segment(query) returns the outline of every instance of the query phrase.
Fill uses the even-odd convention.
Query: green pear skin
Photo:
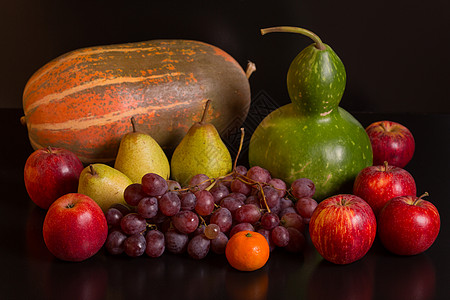
[[[124,189],[133,182],[123,173],[107,165],[98,163],[99,164],[92,164],[84,168],[80,175],[78,188],[78,192],[92,198],[101,208],[105,212],[114,204],[118,203],[127,205],[124,199]]]
[[[231,172],[232,165],[231,155],[213,124],[200,122],[194,124],[187,133],[175,150],[172,156],[171,163],[171,170],[172,178],[177,181],[183,186],[187,186],[191,178],[195,175],[200,174],[204,174],[212,178],[223,176]]]
[[[160,146],[150,135],[143,133],[133,131],[133,132],[128,133],[122,138],[116,158],[114,168],[120,171],[126,175],[135,183],[140,183],[143,176],[148,173],[155,173],[167,180],[170,175],[170,167],[168,159],[162,148]]]

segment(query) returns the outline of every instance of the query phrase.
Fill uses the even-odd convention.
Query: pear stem
[[[93,176],[97,175],[97,173],[94,168],[92,164],[90,165],[89,166],[90,172]]]
[[[264,35],[268,33],[277,32],[297,33],[300,34],[304,35],[312,39],[315,43],[315,47],[320,50],[326,50],[325,46],[320,38],[314,33],[306,29],[297,27],[285,26],[276,26],[278,27],[273,27],[261,29],[261,34]]]
[[[134,115],[133,117],[132,115],[131,120],[132,128],[133,132],[136,132],[135,119]]]
[[[211,101],[212,100],[207,100],[203,113],[200,123],[203,124],[206,118],[206,115],[210,105]]]
[[[237,162],[239,156],[242,149],[244,137],[245,135],[244,129],[243,127],[240,129],[241,131],[240,143],[239,146],[238,151],[235,158],[233,169],[233,172],[236,168]]]

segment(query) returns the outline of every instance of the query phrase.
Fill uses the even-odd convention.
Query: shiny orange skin
[[[226,257],[231,266],[236,269],[242,271],[253,271],[261,268],[265,265],[269,258],[270,250],[268,243],[265,237],[258,232],[248,231],[240,231],[231,237],[227,244],[225,252]]]
[[[135,117],[137,130],[150,134],[166,151],[171,152],[182,139],[192,124],[200,120],[206,102],[209,98],[212,102],[207,114],[207,121],[213,123],[221,134],[232,128],[238,128],[246,117],[250,103],[250,88],[246,74],[239,64],[228,54],[219,48],[202,42],[186,40],[154,40],[144,42],[92,47],[72,51],[57,58],[45,65],[32,75],[25,87],[23,95],[23,107],[25,115],[21,120],[27,127],[31,145],[36,149],[49,146],[64,148],[74,152],[84,163],[97,162],[106,162],[114,160],[122,137],[132,130],[131,117]]]

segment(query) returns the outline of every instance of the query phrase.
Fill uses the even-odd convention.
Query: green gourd
[[[339,106],[345,88],[346,78],[345,68],[341,60],[329,46],[323,43],[317,35],[305,29],[293,27],[273,27],[260,30],[263,34],[274,32],[290,32],[303,34],[313,39],[314,43],[307,47],[298,54],[290,65],[287,76],[287,85],[289,96],[292,102],[277,109],[268,115],[258,126],[251,138],[249,146],[249,162],[250,166],[258,165],[270,171],[273,177],[279,178],[290,184],[296,179],[304,177],[311,179],[316,184],[316,193],[313,197],[320,201],[327,197],[340,193],[351,192],[354,180],[360,170],[372,164],[373,155],[370,141],[363,127],[352,115]]]

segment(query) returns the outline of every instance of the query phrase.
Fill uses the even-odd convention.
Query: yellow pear
[[[160,146],[151,136],[145,133],[136,131],[134,118],[131,119],[133,131],[128,133],[122,138],[116,158],[114,168],[120,171],[126,175],[135,183],[140,183],[143,176],[148,173],[155,173],[167,180],[170,175],[170,167],[168,159],[162,148]]]
[[[228,174],[232,168],[232,161],[231,156],[226,146],[223,142],[215,126],[210,123],[205,123],[205,117],[210,104],[210,100],[208,100],[205,107],[201,121],[193,124],[173,153],[171,161],[171,170],[172,178],[180,183],[182,186],[186,186],[191,178],[195,175],[200,174],[204,174],[212,178],[216,178]]]
[[[114,204],[118,203],[126,205],[123,194],[126,187],[133,182],[123,173],[105,164],[98,164],[92,164],[84,168],[79,177],[78,193],[86,195],[92,198],[102,209],[105,212]]]

